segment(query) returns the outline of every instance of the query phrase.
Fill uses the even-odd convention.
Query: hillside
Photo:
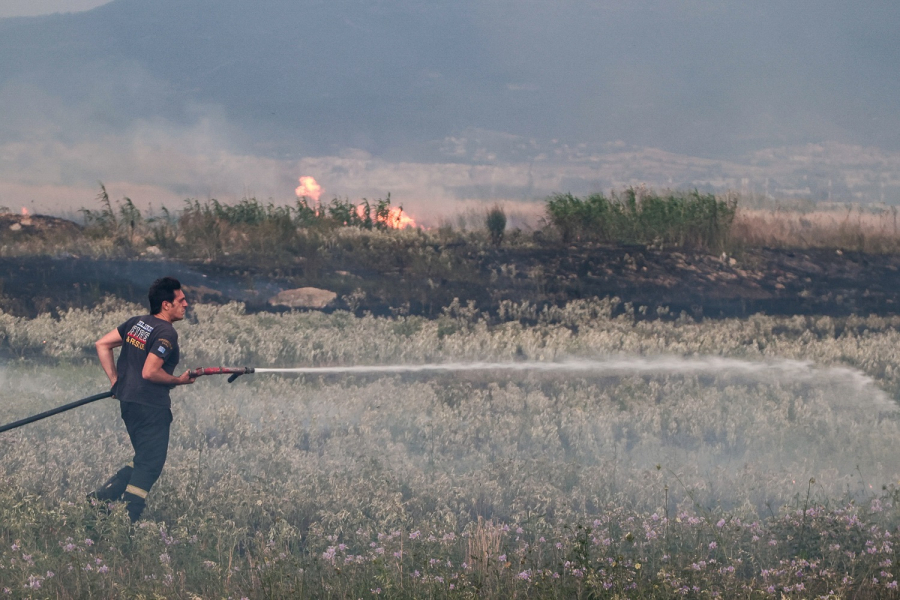
[[[727,161],[757,150],[831,141],[897,150],[893,35],[896,7],[879,13],[834,6],[813,12],[797,6],[780,8],[777,21],[769,9],[751,5],[689,7],[642,0],[622,5],[575,1],[551,5],[495,0],[268,1],[254,4],[233,0],[116,0],[84,13],[0,20],[0,89],[11,118],[0,127],[0,141],[28,135],[33,121],[48,125],[61,141],[123,130],[143,120],[184,127],[205,119],[220,119],[229,131],[217,131],[248,153],[296,157],[357,148],[385,158],[460,160],[487,163],[540,160],[543,154],[614,143]],[[473,143],[478,131],[489,139],[476,155],[460,157],[454,142]],[[498,156],[493,140],[515,140]],[[843,23],[842,36],[832,35],[833,21]],[[794,35],[800,26],[817,42]]]

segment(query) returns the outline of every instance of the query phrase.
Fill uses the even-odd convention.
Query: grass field
[[[352,317],[349,313],[246,315],[239,305],[195,307],[191,319],[179,324],[185,365],[319,366],[444,363],[457,361],[620,362],[609,370],[537,372],[487,371],[447,374],[288,376],[252,374],[229,386],[223,378],[208,378],[173,393],[176,414],[167,467],[151,494],[145,519],[132,531],[121,508],[107,518],[82,498],[131,456],[115,401],[104,401],[0,435],[0,597],[177,597],[181,598],[356,597],[477,597],[594,598],[895,596],[893,538],[897,533],[900,423],[892,407],[900,389],[896,365],[900,319],[756,318],[726,321],[650,323],[610,317],[613,301],[591,301],[548,310],[528,327],[513,319],[489,326],[476,311],[450,310],[441,319]],[[140,308],[111,301],[95,309],[30,320],[0,317],[0,346],[6,354],[0,422],[7,422],[105,389],[104,378],[91,354],[94,339]]]

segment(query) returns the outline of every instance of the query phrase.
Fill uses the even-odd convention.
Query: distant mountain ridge
[[[221,105],[230,121],[321,151],[350,145],[372,152],[413,147],[474,127],[541,139],[562,138],[572,142],[624,142],[707,156],[729,148],[743,152],[769,146],[832,140],[900,149],[900,133],[890,133],[887,126],[899,124],[893,92],[900,91],[894,68],[898,54],[889,25],[900,20],[900,9],[853,11],[833,2],[760,3],[747,7],[677,6],[656,0],[636,0],[623,6],[571,0],[549,3],[531,0],[333,0],[244,2],[240,0],[118,0],[84,13],[0,21],[0,84],[25,81],[55,94],[86,102],[101,85],[114,121],[158,115],[176,121],[190,118],[191,103]],[[805,35],[790,36],[793,27],[803,25]]]
[[[509,192],[507,198],[533,198],[552,191],[585,192],[624,183],[748,189],[760,193],[793,192],[877,201],[900,194],[897,156],[900,151],[900,49],[894,33],[900,25],[900,4],[858,8],[835,0],[738,3],[674,3],[658,0],[599,3],[591,0],[269,0],[117,0],[83,13],[0,20],[0,156],[0,177],[19,186],[0,201],[18,205],[21,188],[44,185],[93,187],[98,179],[164,187],[171,194],[195,195],[214,178],[237,194],[242,186],[289,194],[302,161],[331,156],[326,187],[338,194],[382,195],[413,179],[416,164],[452,165],[459,183],[410,185],[407,194],[435,199],[449,195]],[[805,160],[768,159],[799,148],[814,148]],[[850,148],[864,148],[862,160],[835,161]],[[348,156],[368,156],[352,173],[340,163]],[[400,165],[391,176],[364,177],[386,165]],[[842,148],[819,163],[817,147]],[[491,167],[495,172],[465,171],[467,165]],[[502,180],[502,169],[517,172],[510,180]]]

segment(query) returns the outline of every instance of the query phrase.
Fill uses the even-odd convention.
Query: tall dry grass
[[[873,253],[892,253],[900,251],[900,223],[897,207],[868,207],[860,205],[848,205],[844,207],[830,207],[807,211],[790,209],[753,209],[739,208],[731,228],[731,242],[735,248],[769,247],[774,248],[833,248]]]

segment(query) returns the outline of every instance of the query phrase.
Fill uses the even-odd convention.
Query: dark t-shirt
[[[172,407],[169,392],[173,386],[154,383],[143,378],[142,373],[143,368],[149,352],[163,359],[163,370],[172,376],[179,360],[178,334],[171,323],[151,315],[134,317],[122,324],[117,329],[123,340],[123,346],[117,362],[117,381],[114,392],[119,400],[166,408]]]

